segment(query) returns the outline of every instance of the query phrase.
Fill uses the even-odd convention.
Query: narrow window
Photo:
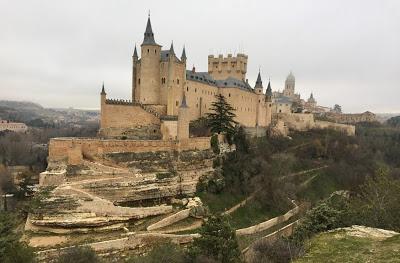
[[[149,53],[149,49],[147,49],[148,54]]]

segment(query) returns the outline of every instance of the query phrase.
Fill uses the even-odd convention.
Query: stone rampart
[[[147,227],[147,230],[150,231],[165,227],[172,224],[182,220],[189,217],[190,215],[190,209],[185,209],[163,219]]]
[[[130,152],[134,152],[138,153],[143,152],[150,152],[165,151],[169,152],[174,151],[197,150],[205,150],[210,148],[210,137],[196,137],[181,141],[146,140],[121,140],[111,139],[107,140],[91,138],[54,138],[50,140],[49,147],[49,161],[65,161],[68,159],[78,160],[80,156],[73,156],[81,153],[75,149],[81,149],[84,158],[88,158],[97,156],[101,157],[103,154],[117,152],[121,153]]]
[[[239,236],[244,235],[249,235],[264,231],[265,230],[270,228],[280,223],[285,222],[298,213],[300,209],[297,205],[296,207],[289,211],[283,215],[273,218],[253,226],[246,228],[236,230],[236,234]]]

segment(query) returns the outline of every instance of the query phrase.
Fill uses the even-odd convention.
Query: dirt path
[[[292,173],[288,175],[281,177],[281,181],[282,180],[292,177],[305,174],[320,170],[325,169],[329,167],[328,165],[324,165],[324,166],[319,167],[306,170],[300,171],[301,172]]]

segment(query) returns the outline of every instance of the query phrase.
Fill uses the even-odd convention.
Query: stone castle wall
[[[159,113],[165,112],[165,106],[147,105],[148,111],[144,110],[140,105],[128,104],[113,104],[102,102],[101,117],[101,126],[99,132],[100,137],[115,138],[123,136],[132,139],[161,139],[160,123],[160,119],[150,112]]]
[[[84,158],[91,157],[100,156],[107,153],[120,152],[118,153],[133,152],[139,153],[142,152],[150,152],[165,151],[169,152],[173,151],[196,150],[206,150],[210,148],[210,137],[197,137],[179,141],[146,140],[120,140],[110,139],[110,140],[82,138],[54,138],[50,140],[49,147],[49,161],[65,161],[69,159],[76,160],[80,158],[79,154],[82,154]],[[78,147],[82,150],[77,151]]]

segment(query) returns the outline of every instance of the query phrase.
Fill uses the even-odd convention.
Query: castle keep
[[[161,45],[156,43],[149,16],[140,50],[140,58],[136,46],[132,58],[132,101],[111,100],[107,98],[104,85],[101,94],[101,124],[99,135],[104,138],[155,139],[173,140],[185,139],[189,137],[187,129],[190,121],[203,117],[209,112],[217,94],[222,94],[235,110],[236,119],[242,126],[250,128],[266,128],[271,122],[272,98],[272,91],[269,83],[265,94],[260,72],[254,88],[250,86],[246,79],[248,56],[241,54],[215,57],[212,55],[208,56],[208,72],[197,72],[194,67],[187,71],[185,47],[179,58],[176,54],[172,43],[168,50],[163,50]]]

